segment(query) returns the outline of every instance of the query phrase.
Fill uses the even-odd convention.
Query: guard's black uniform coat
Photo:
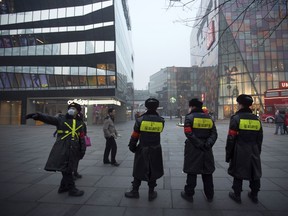
[[[249,180],[259,180],[262,174],[260,156],[263,137],[263,132],[261,123],[257,116],[253,114],[249,108],[244,108],[239,110],[236,114],[231,117],[228,135],[226,145],[226,162],[230,162],[229,164],[228,173],[232,176],[238,179]],[[244,122],[241,127],[240,121],[246,120],[246,127]],[[252,121],[254,124],[248,123]]]
[[[188,174],[212,174],[215,170],[214,156],[213,155],[212,148],[218,137],[217,131],[214,123],[212,119],[199,108],[194,110],[193,110],[188,114],[186,115],[184,125],[184,132],[187,138],[185,142],[184,157],[184,166],[183,171]],[[211,128],[197,128],[195,124],[193,127],[193,123],[195,118],[200,119],[209,119],[208,121],[210,122]]]
[[[133,177],[137,179],[149,182],[157,179],[163,176],[164,172],[163,166],[162,151],[160,140],[160,134],[164,127],[164,119],[158,115],[156,111],[154,112],[149,110],[138,118],[136,120],[134,127],[134,131],[132,134],[129,144],[129,149],[135,153],[133,171]],[[149,132],[141,130],[141,124],[143,124],[143,121],[150,122],[156,122],[161,124],[162,130],[158,132]],[[138,140],[139,140],[139,144],[137,145]]]

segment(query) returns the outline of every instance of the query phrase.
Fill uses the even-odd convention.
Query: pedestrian
[[[251,95],[242,94],[237,97],[238,106],[238,110],[235,114],[231,116],[228,134],[226,144],[226,162],[229,163],[228,174],[233,177],[233,184],[232,186],[233,192],[229,192],[229,197],[237,203],[241,203],[241,196],[243,180],[248,180],[251,191],[248,193],[248,197],[255,203],[258,203],[258,193],[260,189],[260,179],[262,175],[260,155],[263,138],[263,132],[261,122],[256,115],[251,112],[253,111],[249,108],[253,102]]]
[[[62,172],[62,178],[58,192],[59,193],[69,192],[68,194],[71,196],[82,196],[84,192],[76,188],[72,173],[79,156],[79,148],[81,153],[80,158],[83,158],[86,148],[84,137],[83,126],[83,122],[77,118],[77,114],[81,111],[81,106],[76,103],[72,103],[68,105],[68,110],[66,115],[59,115],[58,117],[52,116],[47,115],[39,113],[33,113],[26,115],[26,119],[32,119],[41,121],[47,124],[55,125],[57,128],[57,137],[49,156],[47,162],[45,166],[45,171],[58,171]]]
[[[83,175],[79,174],[78,170],[79,162],[83,157],[81,153],[81,149],[79,149],[79,152],[77,160],[75,163],[75,165],[73,169],[73,176],[74,180],[76,180],[80,178],[82,178],[82,176]],[[77,120],[78,118],[81,122],[82,120],[83,130],[84,136],[88,135],[87,134],[87,126],[85,122],[84,121],[84,117],[82,112],[79,112],[77,115]]]
[[[157,192],[153,190],[157,186],[156,181],[164,174],[162,154],[161,142],[160,135],[163,130],[164,126],[164,118],[160,117],[156,110],[159,106],[159,101],[154,98],[150,98],[145,101],[145,106],[147,109],[147,111],[141,115],[135,120],[134,129],[130,139],[129,145],[129,150],[135,154],[134,158],[133,173],[132,190],[125,193],[125,197],[130,198],[139,198],[139,188],[141,184],[141,181],[147,181],[149,187],[148,196],[148,200],[151,201],[157,197]]]
[[[287,133],[288,135],[288,109],[285,114],[284,127],[284,134]]]
[[[116,113],[114,108],[109,108],[108,110],[108,114],[104,120],[103,130],[105,139],[106,139],[106,145],[103,158],[103,163],[106,164],[110,164],[113,166],[117,166],[121,165],[116,161],[117,146],[116,141],[118,134],[114,124],[115,113]],[[111,151],[111,162],[109,159],[109,155]]]
[[[273,134],[278,135],[278,131],[280,127],[280,134],[283,135],[284,133],[283,127],[284,127],[285,116],[285,112],[277,110],[275,114],[275,122],[276,126],[275,133]]]
[[[215,124],[214,123],[210,116],[203,111],[202,108],[203,103],[196,98],[194,98],[189,101],[189,113],[185,116],[184,125],[184,132],[186,137],[184,153],[184,163],[183,172],[187,174],[186,183],[184,189],[181,193],[181,197],[189,202],[193,202],[193,196],[195,192],[195,188],[197,184],[197,174],[201,174],[204,187],[204,193],[208,202],[212,202],[214,195],[213,175],[212,175],[215,170],[215,165],[213,153],[212,148],[216,141],[218,136]]]

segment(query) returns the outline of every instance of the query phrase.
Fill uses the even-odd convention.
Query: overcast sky
[[[188,17],[189,13],[181,9],[173,8],[166,10],[169,2],[168,0],[130,0],[128,2],[131,22],[132,24],[132,39],[135,56],[134,57],[134,62],[135,66],[134,71],[134,88],[138,90],[147,89],[149,80],[149,76],[157,72],[162,68],[173,66],[182,67],[190,67],[190,56],[189,52],[191,28],[186,26],[182,23],[176,21]]]

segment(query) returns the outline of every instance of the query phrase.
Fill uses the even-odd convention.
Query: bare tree
[[[256,22],[256,27],[258,22],[264,21],[268,23],[265,27],[261,26],[261,31],[264,32],[263,37],[259,40],[255,46],[259,46],[264,45],[265,41],[272,36],[278,28],[285,22],[288,23],[288,0],[215,0],[204,0],[208,3],[205,8],[201,8],[202,4],[199,4],[201,0],[168,0],[168,4],[167,9],[177,8],[181,8],[186,11],[193,11],[197,10],[196,5],[201,5],[198,9],[200,11],[196,16],[192,17],[176,20],[176,22],[180,22],[189,27],[197,28],[201,29],[204,23],[208,21],[208,16],[210,20],[222,13],[225,17],[225,11],[229,10],[235,13],[232,18],[223,29],[219,29],[220,34],[217,41],[206,54],[204,57],[210,53],[217,46],[219,42],[226,33],[231,30],[231,26],[237,24],[237,29],[232,33],[236,33],[235,36],[244,31],[242,30],[243,24],[245,19],[250,19],[251,15],[257,13],[261,13],[261,17]],[[218,2],[217,5],[213,3]]]

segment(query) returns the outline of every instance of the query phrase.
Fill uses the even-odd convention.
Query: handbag
[[[91,140],[89,136],[84,136],[85,141],[86,145],[86,147],[92,146],[91,145]]]

